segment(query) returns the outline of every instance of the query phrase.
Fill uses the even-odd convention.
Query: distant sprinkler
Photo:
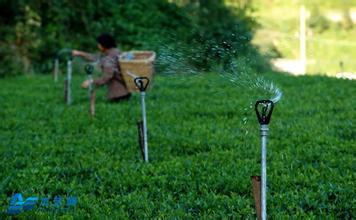
[[[55,55],[53,63],[54,67],[53,72],[54,81],[56,82],[58,81],[59,67],[59,57],[57,53],[56,56]]]
[[[89,83],[88,89],[89,105],[89,110],[90,114],[92,117],[95,116],[95,92],[93,84],[93,79],[92,75],[94,68],[92,65],[88,64],[85,66],[85,70],[87,74],[87,79]]]
[[[65,48],[60,50],[55,54],[55,55],[53,59],[53,73],[54,81],[56,82],[58,81],[59,69],[59,62],[61,57],[64,57],[66,60],[71,59],[72,55],[72,50],[67,48]]]
[[[65,101],[67,105],[70,105],[72,102],[71,80],[72,80],[72,59],[71,53],[69,57],[68,55],[67,64],[67,76],[65,80],[64,91]]]

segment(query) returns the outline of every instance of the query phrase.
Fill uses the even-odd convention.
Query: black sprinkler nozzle
[[[93,65],[89,64],[88,63],[85,67],[85,72],[86,70],[87,75],[91,75],[94,69]]]
[[[147,88],[149,84],[150,81],[149,78],[145,77],[138,77],[134,79],[134,81],[136,85],[137,88],[142,92],[144,92]]]
[[[63,59],[61,58],[68,60],[73,60],[72,50],[67,48],[63,48],[65,49],[62,49],[59,51],[54,55],[55,59]]]
[[[73,59],[72,51],[70,51],[68,56],[68,60],[72,61]]]
[[[260,125],[268,125],[270,121],[271,116],[273,111],[274,105],[273,101],[269,100],[260,100],[256,102],[255,107],[256,114]],[[259,107],[262,106],[262,108]],[[261,113],[260,111],[261,109]]]

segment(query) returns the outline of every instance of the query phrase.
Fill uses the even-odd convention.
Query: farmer
[[[99,87],[107,84],[108,89],[107,93],[107,97],[110,102],[117,102],[123,100],[127,100],[130,98],[131,94],[127,88],[119,67],[118,58],[121,52],[115,47],[117,46],[114,38],[107,34],[103,34],[96,38],[98,44],[97,45],[101,53],[99,57],[95,55],[81,51],[76,50],[72,50],[72,55],[81,57],[88,61],[92,62],[97,61],[103,73],[102,77],[97,79],[92,80],[92,83]],[[85,80],[80,87],[85,88],[89,88],[89,80]]]

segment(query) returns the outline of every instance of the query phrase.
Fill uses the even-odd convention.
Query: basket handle
[[[150,81],[149,78],[145,77],[138,77],[134,79],[134,82],[137,88],[142,92],[144,92],[147,88],[149,84]]]

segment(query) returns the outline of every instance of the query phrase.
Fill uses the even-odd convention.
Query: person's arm
[[[98,56],[96,56],[96,55],[81,51],[77,50],[72,50],[72,56],[77,56],[81,57],[86,60],[90,62],[94,62],[94,61],[98,60]]]
[[[113,73],[111,72],[107,72],[105,70],[103,76],[97,79],[94,79],[93,82],[97,87],[102,86],[106,84],[113,78]]]

